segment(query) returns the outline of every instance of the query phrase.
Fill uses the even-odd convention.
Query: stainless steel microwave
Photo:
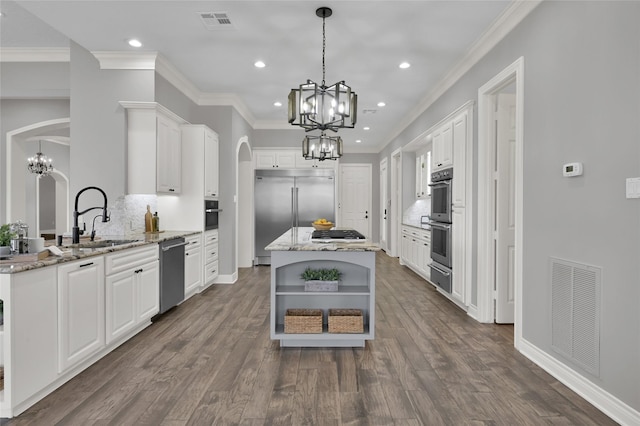
[[[223,210],[219,209],[218,200],[205,200],[204,203],[204,226],[205,230],[218,229],[219,217],[219,213]]]

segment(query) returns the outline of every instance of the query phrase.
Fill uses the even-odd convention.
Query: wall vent
[[[204,25],[206,29],[211,30],[229,28],[233,28],[233,25],[229,16],[227,12],[198,12],[200,18]]]
[[[601,293],[601,268],[572,262],[555,258],[550,258],[550,275],[552,303],[552,348],[561,355],[595,376],[599,376],[600,358],[600,315]]]

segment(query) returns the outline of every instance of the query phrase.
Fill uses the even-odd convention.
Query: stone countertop
[[[82,243],[87,245],[87,247],[71,247],[71,244],[59,246],[63,253],[62,257],[51,254],[46,258],[41,260],[28,262],[24,261],[12,263],[10,259],[0,261],[0,274],[8,274],[17,273],[81,259],[110,253],[157,243],[175,238],[184,237],[200,233],[200,231],[164,231],[164,232],[148,234],[144,233],[131,234],[115,236],[104,236],[96,237],[96,242],[100,242],[100,240],[136,240],[131,242],[114,246],[95,248],[90,247],[90,242],[83,239]]]
[[[355,252],[368,251],[378,251],[382,249],[376,244],[367,239],[354,242],[331,242],[327,243],[311,241],[311,235],[314,230],[312,227],[301,227],[290,229],[267,246],[264,250],[273,251],[351,251]]]
[[[425,224],[421,225],[420,223],[411,223],[403,222],[402,224],[403,226],[407,226],[415,228],[422,230],[430,230],[431,228],[430,226]]]

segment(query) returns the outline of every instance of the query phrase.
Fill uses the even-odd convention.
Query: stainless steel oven
[[[449,168],[432,173],[431,194],[431,220],[439,222],[450,223],[452,222],[452,187],[453,169]]]
[[[451,231],[452,225],[438,222],[430,222],[431,230],[431,259],[436,262],[448,268],[452,268],[452,255],[451,251],[452,245],[452,233]]]
[[[205,221],[204,226],[205,230],[218,229],[218,225],[219,213],[223,211],[218,207],[218,200],[204,200],[204,213]]]

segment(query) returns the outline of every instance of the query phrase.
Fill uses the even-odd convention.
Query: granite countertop
[[[57,256],[50,254],[47,258],[36,261],[28,261],[12,262],[12,259],[0,260],[0,274],[11,274],[45,267],[76,260],[143,246],[158,243],[175,238],[188,236],[200,233],[200,231],[164,231],[164,232],[149,234],[141,233],[113,236],[104,236],[96,237],[96,244],[103,240],[136,240],[131,242],[114,246],[93,248],[90,247],[90,242],[84,238],[80,241],[87,246],[80,248],[71,246],[69,239],[63,240],[63,245],[59,247],[63,252],[63,256]]]
[[[311,241],[311,235],[314,230],[312,227],[301,227],[290,229],[264,248],[269,251],[365,251],[379,251],[381,247],[367,239],[354,242],[336,242],[324,243]]]
[[[426,224],[414,223],[403,222],[402,225],[412,227],[423,230],[430,230],[431,228],[430,226]]]

